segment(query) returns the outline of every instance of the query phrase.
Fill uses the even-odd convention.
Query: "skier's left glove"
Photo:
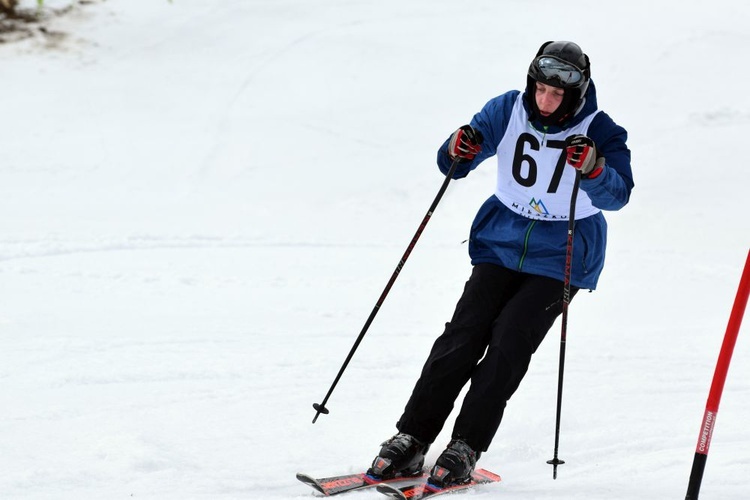
[[[606,158],[597,151],[594,141],[590,138],[584,135],[573,135],[566,139],[566,162],[580,171],[583,178],[592,179],[596,177],[602,173]]]

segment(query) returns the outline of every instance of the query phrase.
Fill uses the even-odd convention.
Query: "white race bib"
[[[547,134],[532,127],[522,101],[522,94],[519,94],[514,106],[507,129],[497,149],[498,166],[496,196],[506,207],[523,216],[540,220],[565,220],[569,218],[570,200],[575,178],[575,169],[566,163],[565,140],[569,136],[579,134],[587,135],[588,128],[598,111],[588,116],[580,123],[564,131],[554,134]],[[579,190],[576,205],[575,219],[581,219],[595,214],[601,211],[592,205],[590,198],[584,191]]]

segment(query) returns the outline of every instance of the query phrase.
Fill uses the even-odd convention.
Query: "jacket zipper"
[[[518,266],[518,270],[521,271],[528,249],[528,242],[531,232],[537,221],[536,220],[532,220],[526,232],[524,239],[524,245],[523,250]]]

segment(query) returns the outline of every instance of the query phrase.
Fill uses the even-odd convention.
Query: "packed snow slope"
[[[316,425],[312,405],[322,399],[443,180],[435,165],[435,149],[494,95],[524,86],[527,66],[542,41],[573,39],[589,54],[601,107],[628,130],[636,186],[628,207],[608,215],[610,234],[607,262],[596,293],[580,293],[570,307],[559,477],[551,478],[560,324],[549,332],[481,465],[504,476],[503,483],[476,489],[470,498],[654,500],[684,497],[708,390],[750,241],[750,222],[745,211],[750,183],[746,136],[750,122],[748,4],[734,1],[597,2],[413,0],[141,1],[111,0],[83,5],[53,22],[55,31],[69,34],[52,45],[42,36],[0,46],[0,213],[0,499],[307,499],[312,491],[293,477],[298,470],[319,476],[362,470],[392,432],[432,343],[450,316],[470,271],[465,241],[472,217],[494,188],[494,166],[490,160],[465,179],[453,182],[337,388]],[[745,500],[750,489],[750,333],[747,319],[736,344],[702,487],[704,498]],[[432,462],[449,439],[452,417],[427,458]],[[371,491],[351,495],[361,500],[381,498]]]

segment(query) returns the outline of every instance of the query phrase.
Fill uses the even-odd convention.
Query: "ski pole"
[[[750,292],[750,251],[749,251],[734,303],[717,362],[705,410],[688,485],[688,489],[685,500],[697,500],[707,459],[710,443],[729,366]]]
[[[435,198],[418,228],[381,295],[365,323],[361,331],[322,402],[312,404],[317,413],[312,421],[313,425],[317,420],[320,414],[328,414],[329,410],[325,406],[333,391],[374,319],[394,283],[436,208],[447,188],[449,183],[453,176],[459,163],[460,157],[457,156],[453,161],[445,178]]]
[[[576,169],[575,180],[571,197],[568,226],[567,235],[566,256],[564,272],[564,279],[562,313],[562,321],[559,362],[555,434],[554,449],[554,456],[552,460],[547,461],[547,463],[553,465],[553,479],[557,479],[557,466],[566,463],[558,458],[562,402],[563,380],[567,330],[568,308],[571,300],[570,293],[571,270],[573,251],[573,245],[575,222],[575,212],[576,202],[580,184],[581,176],[580,170]]]

